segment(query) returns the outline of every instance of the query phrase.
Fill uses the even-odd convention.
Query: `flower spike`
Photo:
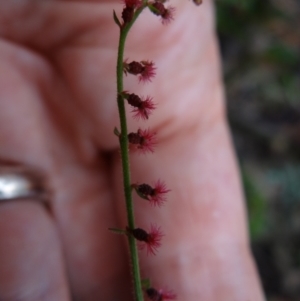
[[[142,198],[146,200],[153,206],[162,206],[166,200],[166,195],[169,191],[163,181],[159,180],[151,186],[145,183],[139,184],[133,184],[131,180],[130,158],[129,157],[131,151],[138,151],[142,153],[154,152],[154,147],[156,143],[156,134],[147,129],[139,129],[133,132],[128,132],[127,107],[126,101],[131,107],[131,112],[134,118],[140,120],[147,120],[156,108],[156,104],[152,100],[151,96],[143,97],[124,91],[124,77],[129,74],[135,75],[140,83],[150,83],[156,74],[156,67],[153,61],[149,60],[131,61],[124,59],[124,52],[127,41],[127,37],[132,27],[145,9],[149,9],[154,15],[158,16],[162,24],[168,24],[173,20],[174,16],[175,8],[167,5],[167,0],[118,0],[121,4],[123,8],[119,18],[114,10],[113,18],[119,29],[119,40],[117,52],[116,81],[117,103],[119,115],[119,124],[120,128],[115,127],[114,132],[119,142],[122,168],[124,196],[126,209],[127,223],[128,226],[124,229],[114,228],[109,228],[110,231],[119,234],[125,234],[129,241],[129,252],[132,269],[132,275],[134,287],[135,299],[141,301],[145,298],[149,301],[166,301],[175,299],[176,295],[170,291],[153,288],[149,280],[141,280],[139,261],[139,256],[136,251],[136,246],[138,243],[139,249],[145,249],[144,253],[155,255],[158,249],[161,245],[161,240],[164,235],[159,227],[152,223],[149,229],[145,230],[141,228],[137,228],[135,224],[135,213],[132,197],[132,189],[135,189],[137,194]],[[197,5],[204,0],[189,0]]]

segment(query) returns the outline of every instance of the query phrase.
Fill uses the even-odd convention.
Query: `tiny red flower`
[[[141,63],[139,62],[133,61],[129,63],[127,63],[127,58],[123,63],[123,69],[126,76],[128,74],[126,73],[134,74],[132,75],[137,75],[141,73],[143,71],[143,67]]]
[[[131,229],[127,228],[128,233],[130,233],[136,239],[144,243],[139,246],[140,249],[144,249],[146,247],[147,251],[147,255],[151,254],[154,255],[156,254],[157,248],[161,246],[161,240],[164,235],[163,234],[160,229],[160,228],[155,225],[151,225],[151,227],[150,232],[146,232],[146,231],[140,228]]]
[[[170,300],[174,299],[172,300],[176,299],[176,294],[171,291],[167,291],[159,290],[160,293],[162,297],[162,300]]]
[[[160,180],[158,180],[155,184],[153,189],[150,185],[146,184],[142,184],[138,185],[139,184],[134,184],[131,186],[135,189],[139,196],[149,201],[151,205],[161,207],[166,200],[165,194],[169,192],[170,190],[166,188],[166,186],[164,182]]]
[[[173,300],[176,299],[176,294],[175,294],[171,291],[164,291],[161,289],[162,290],[157,290],[154,288],[148,288],[147,290],[146,288],[146,293],[150,300],[151,299],[153,301]]]
[[[170,23],[174,18],[175,8],[171,6],[170,5],[167,9],[166,7],[164,14],[161,15],[161,18],[162,24],[166,25]]]
[[[149,129],[144,130],[140,129],[137,129],[139,130],[135,133],[132,133],[134,132],[128,134],[128,141],[143,153],[152,152],[154,152],[153,146],[156,144],[155,133],[151,133]]]
[[[144,82],[151,81],[155,74],[156,67],[155,67],[153,62],[151,61],[143,61],[139,62],[133,61],[131,63],[127,63],[126,59],[123,63],[123,69],[126,76],[128,72],[129,73],[135,75],[139,75],[139,77],[138,77],[140,82]]]
[[[148,96],[146,99],[142,99],[142,100],[139,105],[134,107],[132,111],[133,114],[134,112],[133,118],[138,119],[136,120],[143,119],[148,119],[149,117],[149,116],[156,107],[156,106],[153,102],[151,97]]]
[[[161,246],[161,240],[164,235],[161,231],[160,229],[161,228],[154,225],[151,225],[151,229],[149,233],[148,232],[148,237],[146,242],[147,254],[151,254],[155,255],[157,248]]]
[[[153,62],[151,61],[142,61],[141,64],[142,64],[144,68],[142,72],[141,72],[139,76],[139,80],[140,82],[144,82],[151,81],[153,77],[154,77],[156,73],[155,74],[156,67],[155,67]]]
[[[133,118],[138,119],[136,120],[143,119],[147,119],[150,117],[149,116],[156,107],[156,106],[153,102],[151,97],[148,96],[146,99],[142,98],[137,95],[133,93],[129,94],[125,91],[123,92],[122,93],[123,97],[127,100],[128,104],[129,104],[134,107],[132,111],[133,114],[134,112]]]
[[[162,21],[163,24],[167,24],[174,19],[174,16],[175,8],[170,6],[171,7],[166,8],[162,2],[163,1],[154,1],[154,2],[149,4],[149,9],[156,15],[161,17]]]

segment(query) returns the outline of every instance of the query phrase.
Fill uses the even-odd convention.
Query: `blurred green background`
[[[270,301],[300,301],[300,0],[217,0],[217,25],[222,54],[228,104],[228,116],[232,130],[242,172],[249,213],[249,226],[251,235],[253,252],[257,262],[265,291]]]

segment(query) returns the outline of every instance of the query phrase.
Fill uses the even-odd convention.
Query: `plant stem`
[[[119,113],[121,132],[120,137],[120,146],[122,163],[123,179],[124,190],[126,206],[128,227],[131,229],[135,229],[134,212],[131,191],[131,187],[130,166],[128,150],[128,137],[126,117],[125,106],[124,99],[121,94],[123,91],[123,58],[126,39],[128,33],[131,27],[139,15],[145,7],[144,5],[137,9],[131,22],[120,28],[120,32],[117,63],[117,100]],[[140,274],[138,255],[136,241],[132,235],[128,235],[128,237],[133,274],[135,296],[137,301],[143,301],[143,297],[142,284]]]

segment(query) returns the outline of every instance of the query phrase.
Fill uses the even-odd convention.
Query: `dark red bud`
[[[148,234],[146,231],[140,228],[137,228],[133,229],[127,229],[127,231],[131,234],[132,234],[133,237],[138,240],[141,241],[147,242],[148,240],[149,235]]]
[[[144,70],[144,66],[138,62],[134,61],[130,63],[127,66],[127,71],[132,74],[135,75],[137,75],[143,72]]]
[[[148,288],[146,291],[146,293],[150,300],[151,299],[153,301],[162,301],[162,296],[156,289],[152,288]]]
[[[143,136],[142,138],[138,133],[129,133],[128,135],[128,139],[129,143],[136,144],[141,144],[143,140]]]
[[[141,184],[140,186],[139,184],[137,188],[138,192],[139,192],[144,195],[150,195],[150,196],[154,195],[155,191],[150,185],[146,184]]]
[[[142,102],[141,98],[137,95],[132,93],[133,94],[129,94],[127,97],[127,100],[130,105],[136,107],[141,107],[139,106],[143,103]]]
[[[165,14],[166,10],[166,9],[162,3],[160,2],[154,2],[152,5],[153,8],[154,6],[154,10],[152,12],[157,15],[159,16],[163,16]]]
[[[130,7],[125,7],[122,12],[122,16],[124,23],[124,24],[128,23],[132,20],[134,13],[134,8]]]

